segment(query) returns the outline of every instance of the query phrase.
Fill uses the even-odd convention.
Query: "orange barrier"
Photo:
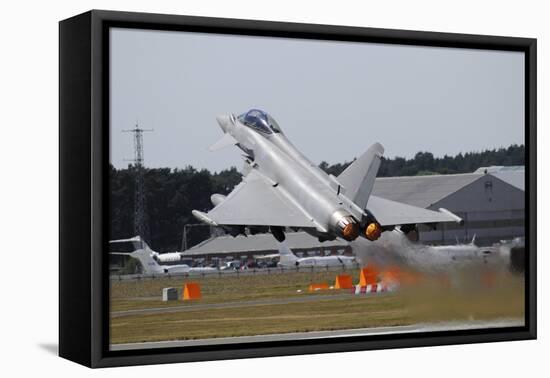
[[[377,269],[373,266],[369,266],[361,269],[359,286],[365,286],[373,284],[376,284],[378,280],[378,275],[379,273]]]
[[[341,274],[336,276],[335,286],[334,284],[335,289],[349,289],[353,287],[352,279],[352,275],[342,274]]]
[[[200,299],[201,297],[201,293],[200,284],[196,282],[187,282],[189,283],[185,283],[183,293],[183,300],[191,300]]]
[[[326,290],[329,288],[328,283],[314,283],[309,285],[309,291]]]

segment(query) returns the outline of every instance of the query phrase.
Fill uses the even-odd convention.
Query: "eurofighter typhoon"
[[[337,177],[326,173],[293,146],[274,119],[264,111],[253,109],[237,117],[232,114],[217,117],[217,121],[225,135],[209,149],[213,151],[233,144],[244,152],[243,180],[229,195],[213,194],[211,200],[215,207],[206,213],[196,210],[192,212],[197,219],[212,226],[220,226],[233,236],[244,234],[247,228],[251,234],[270,231],[279,242],[284,241],[286,228],[303,230],[323,241],[332,240],[338,237],[351,242],[360,236],[371,241],[378,239],[382,232],[398,228],[407,234],[418,224],[436,224],[442,222],[454,222],[463,223],[461,219],[447,210],[432,211],[381,198],[371,194],[384,149],[378,142],[372,145]]]

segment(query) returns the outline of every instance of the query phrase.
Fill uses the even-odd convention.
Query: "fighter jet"
[[[234,144],[243,152],[244,165],[242,182],[227,196],[215,194],[210,198],[215,207],[206,213],[196,210],[192,212],[197,219],[212,226],[220,226],[232,235],[245,234],[247,227],[252,234],[269,230],[280,243],[285,239],[284,228],[301,229],[323,241],[332,240],[338,237],[350,241],[360,236],[372,241],[378,239],[382,232],[398,227],[405,232],[409,232],[418,224],[436,224],[442,222],[463,222],[460,218],[447,210],[432,211],[384,199],[371,194],[384,149],[378,142],[372,145],[337,177],[327,174],[302,154],[287,138],[274,118],[262,110],[253,109],[237,117],[233,114],[218,116],[217,121],[225,135],[209,149],[212,151]]]

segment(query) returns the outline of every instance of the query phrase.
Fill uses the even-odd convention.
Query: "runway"
[[[116,317],[134,315],[142,315],[164,313],[184,312],[210,309],[231,308],[268,305],[275,305],[306,302],[328,300],[340,300],[353,298],[356,299],[363,299],[371,297],[370,295],[353,295],[349,293],[344,294],[322,295],[303,295],[289,298],[273,299],[265,299],[250,301],[241,301],[220,303],[204,304],[185,304],[176,306],[139,309],[115,311],[111,312],[111,317]],[[379,293],[375,296],[387,295],[389,293]]]
[[[403,326],[382,327],[354,329],[330,331],[320,331],[304,333],[290,333],[250,336],[187,340],[183,340],[119,344],[111,345],[109,350],[116,351],[180,347],[225,344],[277,341],[339,337],[362,336],[366,336],[392,334],[404,334],[411,333],[478,329],[489,328],[496,328],[517,327],[524,326],[524,319],[497,319],[488,321],[480,321],[474,320],[466,322],[451,322],[425,323]]]

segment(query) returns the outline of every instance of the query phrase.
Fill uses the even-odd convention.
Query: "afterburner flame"
[[[365,229],[365,237],[369,240],[373,241],[378,239],[381,235],[382,229],[381,231],[381,226],[376,222],[371,222]]]
[[[332,214],[331,220],[332,228],[337,234],[343,238],[348,241],[352,241],[356,239],[359,235],[360,231],[360,226],[356,219],[348,212],[343,209],[339,209]]]
[[[347,240],[355,240],[358,236],[358,228],[356,223],[347,223],[349,224],[345,225],[342,231],[343,237]]]

